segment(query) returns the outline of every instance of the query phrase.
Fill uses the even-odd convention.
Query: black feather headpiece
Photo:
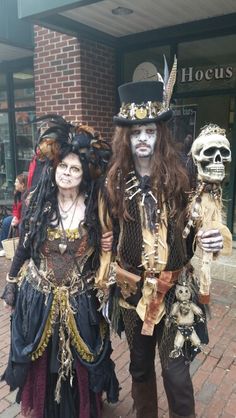
[[[100,134],[91,127],[87,125],[77,124],[73,124],[65,120],[62,116],[55,114],[47,114],[34,119],[34,123],[39,123],[36,150],[37,155],[40,160],[47,160],[52,161],[53,166],[56,166],[63,151],[69,147],[71,147],[71,151],[79,155],[81,160],[89,165],[89,169],[91,173],[91,177],[94,178],[105,172],[109,160],[111,155],[111,147],[109,143],[101,138]]]

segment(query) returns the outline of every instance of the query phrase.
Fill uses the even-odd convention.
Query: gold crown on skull
[[[201,136],[214,135],[212,134],[217,135],[215,134],[219,135],[226,136],[226,130],[222,128],[215,124],[208,124],[201,128],[201,133],[200,131],[199,137]]]

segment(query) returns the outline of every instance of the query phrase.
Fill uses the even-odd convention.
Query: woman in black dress
[[[7,284],[2,297],[8,305],[14,307],[11,324],[11,347],[8,365],[3,377],[10,386],[11,390],[18,388],[17,401],[21,402],[22,414],[36,418],[101,418],[101,395],[105,390],[108,402],[116,402],[118,397],[118,384],[114,371],[114,365],[110,358],[111,350],[108,325],[100,313],[94,282],[94,278],[98,265],[101,238],[97,215],[97,188],[94,174],[104,170],[109,148],[105,142],[93,137],[91,131],[73,127],[60,119],[44,132],[43,137],[48,143],[47,152],[49,158],[36,189],[32,192],[28,209],[24,220],[19,244],[7,280]]]

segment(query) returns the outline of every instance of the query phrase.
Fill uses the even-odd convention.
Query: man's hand
[[[220,251],[223,247],[223,238],[219,230],[217,229],[212,229],[204,231],[200,229],[198,233],[197,232],[197,237],[198,243],[201,249],[207,252],[212,252],[214,253]]]
[[[101,246],[103,251],[107,252],[111,251],[112,247],[113,239],[113,233],[114,232],[110,231],[103,234],[101,240]]]

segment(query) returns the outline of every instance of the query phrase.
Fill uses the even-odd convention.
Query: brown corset
[[[59,245],[61,242],[62,231],[58,229],[48,229],[47,239],[44,243],[41,251],[42,255],[42,260],[40,266],[40,270],[52,271],[53,282],[57,285],[69,285],[72,275],[79,272],[75,262],[75,257],[81,274],[85,264],[90,255],[92,254],[93,250],[88,243],[88,235],[86,230],[82,227],[75,230],[66,230],[67,244],[67,249],[62,255],[59,250]]]

